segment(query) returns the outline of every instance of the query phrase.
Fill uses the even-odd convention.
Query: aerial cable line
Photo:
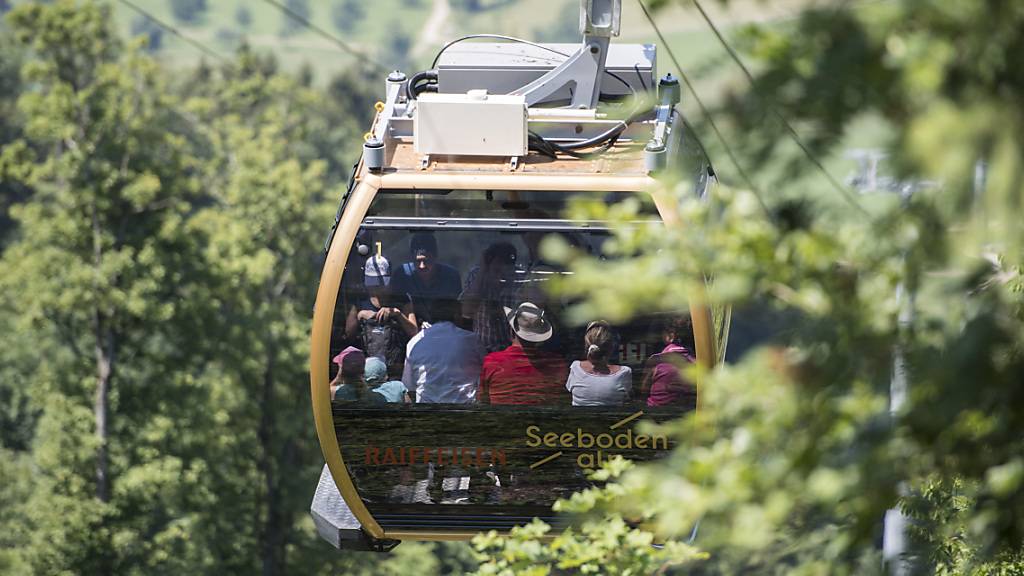
[[[834,189],[841,194],[848,203],[862,213],[866,214],[865,210],[846,188],[832,176],[810,150],[793,127],[771,101],[758,93],[756,82],[753,76],[704,9],[699,0],[691,0],[704,20],[728,54],[741,70],[749,83],[755,95],[760,99],[783,126],[790,137],[808,159],[826,178]]]
[[[547,46],[528,40],[507,35],[499,34],[481,34],[470,34],[447,42],[437,53],[431,64],[431,69],[436,68],[442,54],[455,44],[460,43],[466,40],[483,38],[494,39],[499,39],[528,45],[568,58],[572,55]]]
[[[390,68],[381,63],[367,54],[360,51],[354,48],[336,36],[311,22],[306,18],[285,5],[275,0],[265,0],[263,1],[277,8],[288,17],[333,43],[343,51],[354,57],[358,60],[367,62],[380,71],[386,73],[390,72]]]
[[[215,59],[222,61],[227,61],[227,58],[202,43],[183,34],[178,29],[156,17],[151,13],[143,9],[129,0],[117,0],[122,4],[128,7],[156,24],[207,55]]]
[[[691,93],[698,107],[724,148],[727,155],[743,181],[755,196],[765,213],[772,219],[772,214],[764,200],[760,191],[742,167],[722,133],[715,122],[709,110],[700,98],[694,86],[680,64],[669,44],[661,32],[642,0],[636,1],[667,52],[677,71]],[[689,123],[684,120],[684,124],[696,135]],[[698,143],[703,150],[703,145],[698,139]]]

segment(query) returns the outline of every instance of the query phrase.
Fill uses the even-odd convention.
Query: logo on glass
[[[599,466],[620,452],[607,452],[607,450],[668,450],[668,438],[662,435],[652,435],[634,434],[632,428],[619,432],[620,428],[642,416],[644,411],[639,411],[609,426],[611,432],[591,433],[578,427],[573,431],[544,431],[541,427],[534,425],[528,426],[525,431],[527,438],[526,445],[532,448],[545,447],[584,451],[577,455],[576,463],[580,468],[591,469]],[[537,468],[564,455],[564,450],[559,450],[529,465],[531,469]]]

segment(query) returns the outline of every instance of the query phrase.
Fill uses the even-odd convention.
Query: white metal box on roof
[[[418,99],[414,116],[414,148],[417,153],[432,155],[462,155],[512,157],[525,156],[528,150],[527,131],[527,108],[524,96],[486,94],[483,90],[475,90],[467,94],[421,94]]]

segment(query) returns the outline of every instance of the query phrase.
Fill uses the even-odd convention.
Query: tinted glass
[[[739,362],[748,353],[760,347],[768,346],[785,347],[800,344],[800,337],[808,338],[812,341],[816,340],[815,333],[822,331],[831,331],[832,323],[827,321],[815,323],[795,309],[771,302],[760,300],[732,309],[724,360],[729,363]]]
[[[608,235],[598,224],[584,228],[554,219],[565,202],[550,192],[543,203],[528,194],[521,200],[541,218],[500,219],[494,215],[504,209],[498,199],[511,193],[478,194],[484,199],[464,198],[469,206],[456,217],[398,217],[390,211],[396,195],[380,194],[358,235],[342,281],[332,341],[335,424],[345,461],[362,497],[385,527],[405,527],[418,514],[458,514],[465,519],[498,506],[512,520],[545,514],[554,500],[586,486],[585,472],[618,453],[638,461],[656,457],[671,447],[667,439],[637,433],[639,421],[669,419],[695,407],[695,387],[677,371],[693,360],[693,337],[682,301],[680,313],[638,318],[623,324],[572,325],[565,317],[572,302],[545,289],[553,279],[568,272],[543,258],[538,248],[545,237],[554,233],[576,248],[599,257]],[[360,379],[358,357],[357,348],[367,356]]]
[[[571,192],[488,190],[394,190],[384,189],[379,192],[367,216],[459,218],[561,219],[571,199],[582,197],[596,199],[611,204],[630,198],[642,201],[640,213],[646,219],[659,220],[657,211],[649,196],[630,192]]]

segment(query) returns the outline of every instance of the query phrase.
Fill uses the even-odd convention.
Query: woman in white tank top
[[[601,319],[590,323],[587,327],[585,335],[585,345],[587,349],[587,359],[583,361],[575,361],[571,364],[566,387],[571,393],[573,406],[617,406],[630,402],[632,395],[632,372],[628,366],[613,365],[608,363],[612,351],[613,335],[610,325]]]

